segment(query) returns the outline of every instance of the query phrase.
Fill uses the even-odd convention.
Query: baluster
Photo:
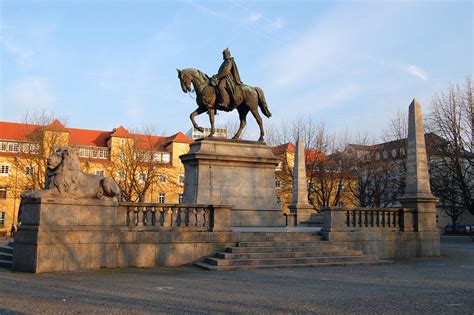
[[[163,207],[163,226],[166,227],[170,227],[173,225],[172,220],[172,211],[171,207]]]
[[[127,206],[127,211],[126,224],[127,226],[131,226],[133,221],[134,220],[130,218],[130,214],[132,211],[130,206]]]
[[[385,211],[383,210],[381,211],[382,221],[382,227],[385,227]]]
[[[197,213],[196,208],[188,208],[188,215],[189,221],[188,225],[192,227],[195,227],[197,224],[197,219],[196,215]]]
[[[346,226],[349,227],[350,227],[350,212],[348,211],[346,211]]]
[[[396,221],[397,217],[397,213],[395,210],[393,213],[392,221],[393,227],[396,227],[397,225],[397,219]]]
[[[202,226],[204,227],[208,227],[209,221],[208,223],[209,217],[209,209],[207,208],[202,208],[203,211],[202,212],[203,216],[202,217],[203,221]]]
[[[179,206],[176,211],[177,215],[176,216],[176,226],[181,226],[182,220],[183,222],[182,217],[182,210]]]
[[[185,226],[190,226],[190,219],[191,209],[189,207],[185,207],[184,212],[185,216],[184,214],[184,222]]]
[[[147,214],[148,213],[147,210],[148,210],[146,206],[143,206],[142,209],[142,226],[147,226],[148,221]]]
[[[379,227],[379,221],[380,223],[379,218],[379,210],[376,210],[376,214],[375,212],[376,218],[376,226]]]
[[[356,225],[356,211],[353,210],[352,213],[352,226],[355,227]]]
[[[176,221],[176,217],[175,208],[171,207],[167,208],[169,209],[170,215],[170,225],[168,226],[174,227],[176,224],[175,219]]]
[[[374,227],[374,211],[372,210],[370,210],[370,227]]]
[[[366,210],[364,210],[364,226],[367,227],[368,227],[368,211]]]
[[[136,226],[138,225],[139,221],[139,214],[138,216],[139,210],[137,206],[135,206],[133,212],[134,212],[134,216],[133,225]]]
[[[150,212],[151,210],[151,224],[152,226],[156,226],[156,210],[155,206],[152,206]]]
[[[390,227],[391,225],[391,214],[390,210],[388,211],[387,212],[387,227]]]

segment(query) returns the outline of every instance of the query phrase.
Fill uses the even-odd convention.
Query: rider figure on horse
[[[240,99],[240,85],[242,84],[236,63],[231,55],[230,50],[227,48],[222,52],[224,61],[222,63],[216,75],[212,76],[211,81],[211,85],[215,86],[217,85],[221,96],[221,100],[218,104],[218,106],[227,111],[231,110],[231,104],[229,94],[234,104],[239,102],[236,100]]]

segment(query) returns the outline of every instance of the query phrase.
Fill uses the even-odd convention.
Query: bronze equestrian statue
[[[260,136],[258,141],[264,141],[264,132],[262,119],[258,111],[258,107],[266,117],[271,118],[271,113],[267,106],[264,94],[262,89],[258,87],[252,87],[242,83],[238,71],[235,61],[230,55],[230,51],[227,49],[222,52],[224,60],[217,74],[210,78],[204,73],[199,70],[190,68],[177,70],[180,81],[181,87],[184,93],[192,91],[191,84],[196,92],[196,101],[198,108],[189,115],[194,128],[202,132],[203,128],[197,125],[194,118],[202,113],[207,112],[209,116],[211,127],[211,131],[208,137],[213,137],[215,132],[214,123],[214,116],[217,110],[231,111],[236,108],[239,114],[240,122],[239,129],[232,139],[240,139],[242,131],[246,124],[246,118],[249,110],[255,118],[260,128]]]

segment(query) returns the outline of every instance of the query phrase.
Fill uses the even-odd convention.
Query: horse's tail
[[[268,118],[270,118],[272,115],[267,106],[267,105],[263,90],[261,88],[257,87],[255,87],[258,97],[258,103],[261,110],[264,115]]]

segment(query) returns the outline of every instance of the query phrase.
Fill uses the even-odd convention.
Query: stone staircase
[[[201,262],[194,263],[195,265],[204,269],[212,271],[243,270],[270,268],[305,267],[346,266],[384,264],[392,262],[385,260],[380,260],[375,256],[364,255],[361,250],[350,250],[341,245],[332,243],[328,241],[323,240],[319,233],[299,232],[242,232],[241,237],[241,241],[236,246],[228,248],[223,252],[219,252],[213,257],[206,258]]]
[[[13,253],[13,242],[9,242],[7,245],[7,243],[3,244],[0,244],[0,268],[7,268],[11,269],[12,267]]]

